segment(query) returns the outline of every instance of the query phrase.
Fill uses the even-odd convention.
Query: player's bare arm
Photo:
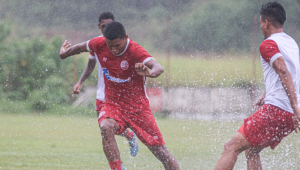
[[[60,54],[59,54],[61,59],[64,59],[71,56],[79,54],[83,52],[90,52],[87,49],[86,44],[87,46],[87,42],[83,42],[75,45],[74,46],[70,46],[72,45],[66,40],[65,40],[60,50]]]
[[[294,116],[293,118],[295,130],[296,134],[297,132],[297,128],[299,128],[300,124],[300,109],[298,105],[296,92],[292,79],[292,77],[286,66],[285,62],[283,57],[280,57],[274,61],[272,66],[275,70],[277,74],[278,74],[284,88],[290,101],[292,108],[294,112]]]
[[[163,70],[164,71],[162,66],[153,59],[150,60],[145,63],[146,64],[140,63],[136,63],[135,65],[135,69],[137,73],[141,76],[149,77],[154,78],[158,77],[162,72],[163,74]],[[150,69],[152,70],[149,70]]]
[[[96,60],[94,59],[89,59],[88,63],[81,76],[79,80],[73,88],[73,90],[72,95],[77,94],[79,94],[80,93],[81,85],[86,79],[90,76],[94,69],[96,64]]]

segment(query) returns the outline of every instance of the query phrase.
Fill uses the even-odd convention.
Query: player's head
[[[117,22],[110,22],[110,23],[106,25],[104,32],[104,36],[106,40],[106,43],[111,52],[115,55],[117,55],[123,52],[126,46],[127,42],[128,35],[126,35],[126,32],[124,27],[121,23]]]
[[[104,30],[106,25],[111,22],[114,21],[114,15],[110,12],[104,12],[100,14],[99,18],[99,22],[98,26],[102,33],[103,34],[104,34]]]
[[[265,35],[268,30],[275,28],[275,29],[282,28],[284,23],[286,20],[286,13],[282,5],[276,2],[270,2],[268,3],[262,6],[262,7],[260,11],[260,23],[261,29],[264,35]]]

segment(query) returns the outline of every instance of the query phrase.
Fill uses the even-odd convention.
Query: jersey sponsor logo
[[[103,61],[106,62],[107,60],[106,56],[105,58],[104,56]]]
[[[127,70],[129,67],[129,65],[127,61],[125,60],[123,60],[120,65],[123,70]]]
[[[119,83],[122,83],[127,82],[131,80],[131,78],[129,77],[126,79],[122,79],[116,78],[112,76],[110,76],[108,70],[105,68],[103,68],[103,70],[104,74],[107,79],[108,80]]]

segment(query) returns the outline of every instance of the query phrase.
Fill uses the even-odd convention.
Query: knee
[[[245,154],[247,159],[252,158],[250,157],[255,157],[259,156],[260,152],[264,149],[261,147],[253,147],[255,148],[251,148],[247,150],[246,150]]]
[[[232,146],[230,145],[232,145],[230,141],[226,142],[224,145],[223,152],[228,152],[232,151]]]
[[[240,154],[243,150],[242,148],[237,146],[238,145],[232,142],[233,141],[229,141],[225,143],[223,152],[226,153],[231,153]]]
[[[152,152],[157,158],[161,159],[163,158],[168,159],[171,155],[168,150],[166,146],[165,145],[163,146],[155,146],[149,147],[149,148]]]
[[[168,151],[165,145],[161,146],[151,146],[152,150],[157,153],[162,153],[162,154],[166,152],[168,152]]]
[[[108,119],[103,120],[100,124],[100,129],[102,134],[110,134],[110,132],[113,133],[114,129],[115,126],[113,122],[112,122]]]
[[[169,151],[168,150],[165,146],[161,146],[157,148],[159,149],[157,151],[160,155],[161,156],[169,157],[170,155]]]

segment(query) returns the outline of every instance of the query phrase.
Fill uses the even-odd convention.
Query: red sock
[[[124,133],[124,137],[128,139],[126,140],[130,140],[134,137],[134,133],[131,131],[127,129]]]
[[[109,163],[111,170],[121,170],[121,165],[122,161],[120,160],[116,160],[118,161],[109,162]]]

